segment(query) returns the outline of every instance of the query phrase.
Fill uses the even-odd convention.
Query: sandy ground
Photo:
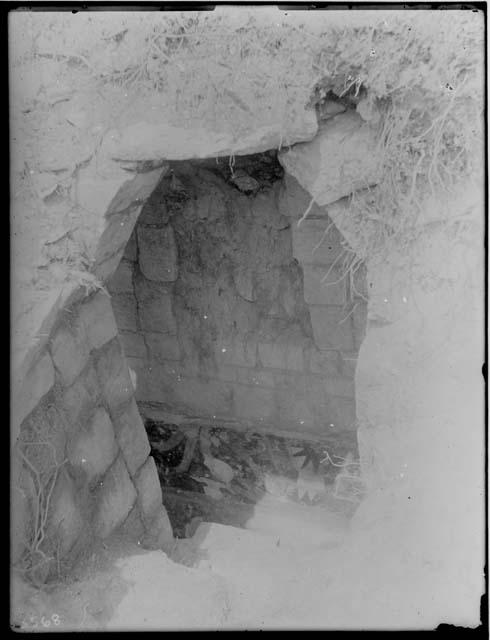
[[[432,629],[443,623],[473,627],[478,625],[479,602],[474,597],[475,589],[466,576],[452,574],[440,563],[421,561],[416,548],[402,551],[396,527],[380,537],[380,529],[361,531],[350,526],[351,504],[308,506],[268,495],[256,507],[246,529],[211,523],[200,523],[192,538],[178,540],[169,555],[159,551],[147,551],[122,539],[110,539],[89,557],[69,582],[38,591],[14,578],[12,585],[12,623],[17,629],[42,631],[113,630],[327,629],[382,630]]]
[[[307,506],[267,496],[256,508],[247,529],[208,523],[201,523],[192,538],[178,541],[170,558],[161,551],[144,551],[138,546],[120,539],[113,539],[89,558],[73,581],[46,591],[37,591],[17,580],[13,583],[13,622],[24,628],[40,630],[102,630],[217,629],[230,628],[253,629],[286,626],[295,621],[300,626],[307,624],[301,610],[309,592],[321,590],[329,583],[329,575],[324,570],[329,558],[339,546],[348,528],[348,516],[321,507]]]

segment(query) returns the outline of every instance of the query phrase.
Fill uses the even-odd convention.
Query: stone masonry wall
[[[145,547],[164,548],[172,541],[172,530],[162,503],[160,484],[146,433],[135,402],[133,384],[118,336],[109,296],[101,290],[86,298],[79,290],[71,304],[62,310],[45,346],[34,362],[27,376],[29,395],[19,437],[14,448],[12,472],[12,559],[17,568],[37,580],[42,581],[70,568],[80,555],[94,544],[117,531],[125,532]]]
[[[364,327],[355,325],[348,304],[348,284],[345,278],[328,287],[321,281],[340,250],[341,235],[330,233],[327,247],[301,265],[303,253],[320,241],[327,222],[313,227],[306,223],[298,234],[285,207],[285,216],[278,203],[284,201],[282,172],[273,154],[235,158],[234,179],[227,159],[172,164],[172,172],[163,178],[142,212],[118,269],[108,284],[124,350],[138,377],[137,399],[141,406],[150,405],[171,413],[245,422],[258,428],[307,432],[321,436],[355,431],[354,366]],[[308,198],[303,190],[299,198]]]

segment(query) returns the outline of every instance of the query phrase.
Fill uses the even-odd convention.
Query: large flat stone
[[[111,278],[117,269],[124,254],[126,246],[132,233],[140,212],[141,206],[113,216],[106,221],[106,226],[100,238],[95,257],[95,265],[92,270],[99,280],[105,282]]]
[[[99,292],[82,304],[79,313],[80,322],[83,324],[88,341],[91,349],[98,349],[116,336],[118,331],[111,305],[110,298],[102,292]]]
[[[162,503],[157,510],[156,513],[151,521],[147,523],[145,534],[142,539],[142,543],[145,548],[152,549],[161,549],[166,552],[170,552],[172,549],[174,541],[172,526],[166,510]]]
[[[117,338],[108,344],[105,349],[99,351],[95,359],[95,364],[97,375],[101,388],[104,399],[111,412],[116,411],[133,396],[134,390],[127,363],[124,357],[121,346]]]
[[[348,112],[335,116],[320,126],[317,136],[310,142],[300,143],[289,149],[279,153],[279,159],[285,170],[295,177],[298,181],[315,199],[319,205],[328,205],[356,191],[377,183],[381,176],[381,170],[378,165],[376,153],[376,139],[374,130],[367,125],[357,113]]]
[[[56,332],[51,343],[51,354],[56,368],[60,376],[62,384],[66,387],[70,386],[75,379],[85,366],[88,360],[90,351],[90,345],[87,339],[84,326],[69,328],[67,325],[62,325]]]
[[[135,279],[135,294],[138,301],[139,311],[139,318],[142,330],[151,332],[170,333],[174,334],[176,331],[176,324],[172,306],[172,293],[166,285],[154,282],[151,282],[140,276]]]
[[[71,464],[78,473],[83,472],[89,482],[106,471],[113,462],[118,452],[118,449],[111,420],[104,408],[98,407],[95,412],[89,424],[86,428],[77,432],[68,446],[68,457]]]
[[[150,452],[150,446],[146,432],[134,398],[122,412],[113,415],[113,423],[117,439],[125,460],[128,470],[133,476],[145,461]]]
[[[286,124],[282,123],[257,124],[253,130],[247,129],[247,133],[237,137],[235,132],[222,130],[218,131],[201,128],[187,128],[172,126],[167,122],[160,124],[141,121],[125,128],[121,135],[116,138],[108,140],[105,151],[109,156],[133,161],[138,160],[158,160],[163,157],[170,160],[183,160],[234,155],[241,155],[264,152],[272,148],[294,144],[299,141],[310,140],[315,136],[318,128],[316,116],[313,110],[302,109],[294,112],[294,119]]]
[[[47,534],[57,540],[59,546],[57,547],[61,557],[65,556],[72,548],[77,541],[86,523],[83,516],[77,497],[77,491],[74,483],[66,472],[62,470],[59,475],[56,484],[50,503],[52,509]]]
[[[21,385],[18,393],[12,400],[12,439],[15,443],[18,433],[18,429],[22,421],[35,407],[44,395],[46,395],[53,386],[55,373],[52,359],[48,353],[46,352],[40,354],[39,358],[31,367]]]
[[[77,428],[88,420],[89,416],[96,404],[100,391],[100,387],[94,366],[89,366],[86,370],[63,394],[61,401],[60,406],[66,417],[71,428]]]
[[[106,538],[115,529],[124,522],[131,510],[136,500],[137,494],[121,455],[119,456],[104,477],[100,484],[97,499],[97,506],[94,521],[94,526],[96,535],[101,538]]]
[[[342,250],[342,237],[340,233],[330,220],[319,220],[307,218],[299,224],[293,222],[292,229],[293,254],[296,259],[300,261],[301,265],[307,264],[318,265],[330,265],[334,263],[340,266]]]
[[[138,226],[137,233],[138,237],[139,257],[139,264],[142,272],[145,277],[150,280],[160,282],[171,282],[176,280],[178,275],[177,256],[177,249],[172,227],[157,228]]]
[[[130,260],[122,258],[117,269],[107,283],[107,287],[111,294],[118,293],[128,293],[133,291],[133,284],[132,280],[133,274],[133,264]]]
[[[116,293],[112,295],[112,306],[114,315],[118,328],[123,331],[128,331],[137,332],[139,327],[138,314],[136,299],[133,292],[127,293]]]
[[[138,502],[144,523],[149,523],[157,514],[162,504],[162,493],[157,469],[153,458],[150,455],[147,460],[138,473],[135,479],[135,484],[138,495]]]

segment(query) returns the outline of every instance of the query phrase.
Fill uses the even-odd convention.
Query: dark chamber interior
[[[126,357],[137,376],[136,398],[146,426],[162,485],[164,502],[177,537],[189,536],[198,519],[244,526],[255,504],[268,493],[308,505],[331,501],[345,489],[334,484],[344,461],[357,458],[353,366],[364,328],[350,312],[349,282],[334,265],[342,251],[342,238],[332,225],[320,251],[299,262],[294,253],[309,242],[313,250],[318,243],[318,224],[324,229],[330,221],[308,221],[300,231],[290,211],[302,212],[304,192],[286,194],[276,150],[255,155],[172,163],[143,209],[118,270],[108,285]],[[323,281],[327,271],[335,287],[325,287]],[[344,503],[356,504],[349,488]]]

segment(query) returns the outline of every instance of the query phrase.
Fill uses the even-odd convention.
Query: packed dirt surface
[[[19,582],[14,583],[13,623],[23,629],[36,627],[40,630],[128,630],[213,629],[234,628],[249,629],[270,628],[290,625],[309,626],[305,614],[305,603],[309,598],[308,594],[323,592],[331,581],[335,554],[348,528],[348,517],[344,514],[330,512],[324,508],[294,504],[268,495],[257,508],[246,529],[202,522],[191,539],[178,540],[170,558],[161,551],[144,551],[136,545],[120,539],[111,541],[92,555],[69,584],[59,585],[48,591],[38,591]],[[316,614],[322,616],[323,606]]]
[[[350,526],[351,503],[344,502],[344,514],[338,504],[336,513],[322,506],[306,506],[268,495],[258,504],[245,529],[213,523],[200,523],[192,538],[177,540],[172,552],[147,551],[127,540],[112,538],[90,556],[69,582],[38,591],[15,579],[12,586],[12,626],[16,629],[50,631],[108,630],[115,631],[141,630],[298,629],[429,629],[447,621],[448,602],[459,625],[473,626],[474,622],[465,609],[468,596],[463,578],[458,600],[452,598],[453,586],[447,587],[440,565],[417,569],[417,549],[400,559],[385,541],[381,542],[386,559],[381,566],[373,562],[372,548],[377,548],[368,528],[361,539]]]

